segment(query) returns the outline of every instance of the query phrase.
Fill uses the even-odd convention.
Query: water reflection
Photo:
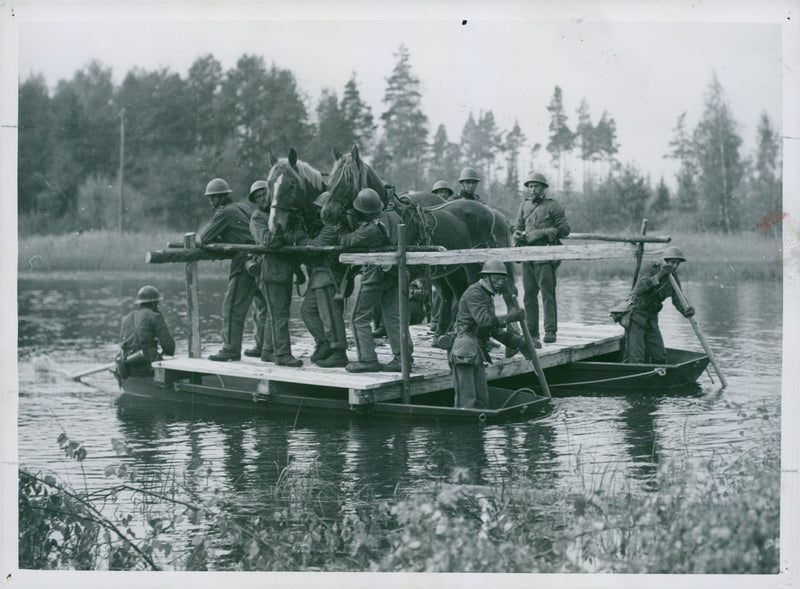
[[[366,501],[434,488],[445,480],[497,487],[522,476],[538,489],[597,488],[612,471],[636,489],[654,490],[657,466],[691,450],[743,452],[758,443],[765,422],[736,407],[766,405],[775,414],[780,405],[781,291],[776,284],[743,283],[722,288],[715,284],[686,284],[687,294],[698,309],[697,316],[729,380],[729,389],[717,396],[580,396],[555,399],[553,412],[540,420],[486,426],[340,416],[303,410],[269,415],[124,401],[115,407],[116,383],[105,374],[92,381],[96,389],[39,375],[32,368],[31,357],[45,354],[70,373],[108,361],[116,347],[119,320],[141,282],[137,279],[90,281],[22,280],[19,285],[19,355],[20,359],[19,452],[21,463],[35,469],[53,469],[82,484],[81,466],[65,460],[54,441],[62,431],[87,445],[90,458],[84,465],[89,486],[108,486],[103,468],[121,462],[138,467],[145,478],[150,473],[173,473],[187,498],[214,499],[218,490],[242,513],[267,512],[292,494],[313,499],[321,509],[354,512]],[[566,280],[560,282],[559,313],[567,322],[606,323],[607,309],[596,303],[624,297],[628,283]],[[201,331],[204,348],[218,345],[219,313],[225,280],[202,279]],[[158,287],[166,297],[162,310],[185,352],[185,307],[182,277],[172,281],[159,278]],[[687,321],[667,305],[660,320],[665,339],[672,346],[699,349],[695,336]],[[136,454],[118,458],[110,447],[110,438],[125,440]],[[707,376],[702,376],[702,394],[714,390]],[[252,327],[248,325],[245,340],[252,341]]]

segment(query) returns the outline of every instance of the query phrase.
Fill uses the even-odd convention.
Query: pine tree
[[[508,192],[513,196],[518,194],[520,186],[519,164],[518,163],[521,150],[527,139],[520,128],[518,121],[516,121],[512,130],[506,134],[503,148],[506,155],[506,177],[505,186]]]
[[[344,118],[352,130],[355,140],[362,155],[372,155],[374,149],[376,124],[375,125],[371,109],[361,98],[357,85],[355,71],[346,84],[340,106]]]
[[[281,69],[273,64],[267,71],[263,58],[244,54],[237,62],[236,67],[228,72],[223,87],[225,105],[233,114],[241,167],[252,177],[261,177],[265,173],[264,164],[266,155],[270,150],[274,153],[286,153],[291,146],[301,153],[305,151],[310,135],[306,109],[299,93],[294,75],[290,70]]]
[[[773,129],[771,121],[766,112],[762,112],[757,130],[757,145],[754,168],[750,179],[750,208],[764,215],[761,219],[755,219],[757,227],[764,232],[773,232],[779,235],[781,230],[782,210],[782,181],[780,173],[781,157],[781,148],[780,137],[777,131]]]
[[[567,116],[564,110],[562,92],[560,87],[556,86],[550,103],[546,109],[550,112],[549,137],[549,141],[546,148],[551,155],[553,165],[557,171],[557,179],[556,186],[560,187],[561,183],[563,162],[564,156],[574,147],[575,135],[567,125]]]
[[[619,146],[617,142],[616,131],[616,121],[604,110],[595,128],[595,150],[605,164],[608,170],[615,160],[615,156],[618,151]]]
[[[578,119],[578,123],[575,134],[580,148],[581,158],[583,162],[583,180],[584,192],[591,181],[591,176],[589,168],[589,163],[598,152],[598,147],[596,137],[595,128],[591,121],[588,102],[584,97],[581,102],[577,111]]]
[[[387,87],[383,99],[386,109],[381,116],[385,128],[375,160],[378,173],[402,190],[419,189],[424,181],[419,164],[424,158],[427,145],[427,118],[421,109],[421,93],[419,80],[412,74],[408,49],[402,44],[395,55],[397,60],[391,75],[387,80]]]
[[[677,191],[676,195],[679,210],[690,213],[697,211],[698,201],[697,179],[698,173],[692,139],[686,129],[686,111],[679,116],[673,131],[673,139],[669,142],[670,152],[663,157],[680,161],[680,167],[676,176],[677,182]]]
[[[697,159],[701,193],[704,197],[701,203],[704,215],[703,222],[708,227],[722,227],[727,234],[739,227],[740,221],[734,200],[739,189],[744,170],[740,159],[739,150],[742,140],[736,132],[736,125],[716,75],[714,75],[707,92],[704,113],[693,134],[694,152]]]
[[[48,189],[48,177],[53,158],[53,114],[48,90],[44,79],[40,74],[27,79],[19,88],[18,140],[18,188],[17,193],[19,214],[37,213],[39,195]]]
[[[352,125],[346,118],[335,92],[327,88],[322,90],[316,111],[317,117],[317,123],[305,159],[314,166],[321,168],[330,163],[331,149],[343,151],[352,147],[357,141]]]
[[[459,171],[460,161],[460,149],[458,145],[449,141],[447,133],[444,125],[440,124],[434,136],[431,144],[427,179],[427,183],[432,186],[435,181],[442,180],[448,181],[455,190],[453,183]]]
[[[655,198],[653,204],[654,211],[659,212],[663,212],[670,209],[670,199],[669,190],[665,183],[663,176],[662,176],[656,190]]]
[[[191,112],[193,119],[194,149],[202,147],[212,147],[218,151],[222,149],[225,139],[229,137],[232,123],[229,113],[222,107],[220,95],[223,81],[223,71],[221,63],[210,54],[196,59],[188,71],[187,86],[188,97],[187,104],[191,105]]]

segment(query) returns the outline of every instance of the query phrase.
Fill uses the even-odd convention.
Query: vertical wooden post
[[[199,358],[201,354],[200,327],[199,326],[199,295],[197,261],[186,262],[185,268],[186,278],[187,314],[189,323],[188,346],[188,354],[190,358]],[[196,238],[195,233],[186,233],[184,236],[184,246],[187,250],[196,248]]]
[[[644,242],[639,242],[637,247],[635,256],[636,258],[636,264],[634,273],[633,280],[632,288],[635,287],[638,277],[643,257],[644,246]],[[642,221],[640,234],[643,236],[646,234],[648,221],[645,217]]]
[[[411,365],[408,300],[409,296],[409,289],[406,258],[407,243],[406,238],[406,225],[401,223],[398,227],[398,257],[397,261],[398,277],[399,314],[400,330],[401,358],[402,390],[402,401],[406,404],[410,403],[410,375]]]

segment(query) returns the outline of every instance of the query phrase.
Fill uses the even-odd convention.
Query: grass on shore
[[[465,484],[456,465],[428,489],[399,490],[392,499],[376,500],[368,484],[353,497],[342,496],[340,486],[317,473],[284,471],[274,487],[263,489],[271,499],[271,506],[257,513],[225,496],[206,504],[190,504],[176,498],[184,493],[159,485],[157,494],[133,477],[135,466],[106,467],[107,474],[118,478],[105,492],[79,492],[51,476],[20,471],[20,565],[24,568],[43,568],[301,571],[732,574],[775,574],[779,571],[780,448],[779,415],[769,408],[738,406],[740,412],[764,416],[760,443],[747,452],[720,453],[696,450],[659,465],[652,492],[643,492],[609,472],[594,486],[579,483],[565,489],[543,485],[536,472],[519,472],[495,486]],[[124,488],[148,499],[130,513],[120,504],[110,520],[94,507],[94,501],[117,501],[117,490]],[[64,435],[62,445],[69,456],[82,461],[87,451]],[[199,526],[177,536],[170,533],[186,518]],[[123,442],[111,440],[120,455],[132,456]],[[579,460],[576,469],[596,468]],[[174,474],[162,477],[178,485]],[[115,537],[106,530],[124,532]]]
[[[151,273],[170,273],[176,270],[172,264],[145,264],[145,253],[149,250],[166,249],[168,241],[181,241],[181,235],[164,231],[146,234],[128,233],[119,236],[114,232],[102,231],[60,235],[22,237],[18,243],[18,272],[23,275],[54,272],[73,272],[139,271]],[[715,234],[672,234],[672,243],[683,250],[689,261],[681,267],[681,277],[688,280],[710,278],[729,281],[748,280],[782,280],[782,243],[774,237],[750,232],[731,235]],[[631,260],[603,260],[588,262],[564,262],[559,269],[559,275],[601,278],[632,276],[635,261]],[[654,258],[646,253],[657,248],[645,248],[645,261]],[[201,273],[209,264],[200,264]]]

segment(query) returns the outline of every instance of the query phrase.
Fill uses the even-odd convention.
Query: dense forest
[[[243,55],[229,72],[211,54],[196,59],[185,78],[167,69],[128,71],[120,86],[114,86],[111,69],[94,60],[68,80],[60,80],[52,93],[41,75],[33,75],[19,85],[18,211],[20,235],[115,229],[134,232],[160,228],[187,231],[208,216],[208,203],[200,197],[209,178],[223,176],[241,199],[252,182],[266,175],[266,154],[285,155],[290,147],[324,174],[332,167],[332,149],[347,150],[355,143],[377,171],[400,191],[429,189],[435,180],[446,179],[454,188],[460,168],[466,165],[479,169],[484,179],[478,191],[486,202],[513,217],[522,194],[521,182],[530,170],[519,168],[522,160],[544,171],[550,180],[550,194],[565,205],[574,231],[636,230],[645,215],[656,229],[705,231],[779,230],[782,190],[780,133],[766,114],[760,116],[755,153],[744,154],[736,123],[716,75],[708,84],[703,112],[694,130],[687,128],[687,112],[679,115],[665,156],[680,163],[673,192],[662,177],[657,182],[634,166],[619,161],[615,119],[607,110],[593,123],[589,102],[583,97],[572,125],[561,88],[556,86],[544,117],[549,117],[549,136],[536,143],[516,123],[511,130],[498,128],[492,110],[470,114],[457,141],[451,140],[443,124],[433,128],[422,109],[421,86],[410,65],[408,50],[401,45],[387,83],[379,116],[361,97],[355,71],[342,90],[325,89],[311,110],[293,73],[254,55]]]

